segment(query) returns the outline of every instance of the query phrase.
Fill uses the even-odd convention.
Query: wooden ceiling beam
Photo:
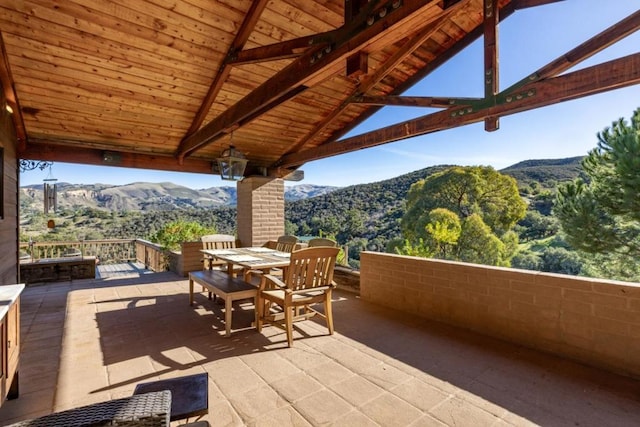
[[[363,96],[357,96],[352,99],[352,103],[361,104],[395,106],[418,107],[443,108],[449,108],[453,106],[470,105],[476,103],[482,102],[483,98],[457,98],[411,96]]]
[[[8,58],[7,52],[5,46],[2,32],[0,32],[0,83],[2,86],[5,100],[12,111],[11,117],[15,128],[18,145],[18,149],[24,148],[27,143],[27,134],[18,97],[17,96]],[[0,108],[5,108],[5,106],[0,105]]]
[[[336,108],[307,134],[290,147],[285,155],[290,154],[297,151],[309,141],[314,138],[328,126],[347,109],[350,104],[355,101],[378,84],[402,62],[406,57],[410,55],[431,37],[450,16],[457,11],[457,7],[449,7],[446,12],[435,18],[433,22],[428,23],[424,28],[403,43],[403,45],[371,74],[364,76],[357,86],[340,106]]]
[[[360,11],[365,7],[368,2],[367,0],[344,0],[344,22],[347,23],[353,21]]]
[[[511,0],[511,7],[516,10],[534,7],[540,6],[553,3],[559,2],[565,0]]]
[[[183,142],[197,131],[204,121],[230,72],[230,67],[226,58],[218,70],[213,81],[180,145],[182,146]],[[268,0],[254,0],[246,14],[244,19],[228,51],[227,58],[233,57],[239,51],[243,48],[268,2]]]
[[[396,95],[401,94],[412,87],[448,61],[468,47],[483,35],[483,29],[481,25],[467,34],[444,52],[404,82],[397,86],[389,95]],[[375,107],[369,109],[360,115],[358,120],[355,120],[343,127],[340,131],[333,134],[329,140],[334,141],[350,132],[363,122],[379,111],[381,107]],[[515,8],[514,0],[500,10],[500,21],[504,20],[523,7]],[[443,0],[442,7],[444,9],[451,7],[462,0]],[[539,0],[541,4],[550,3],[563,0]]]
[[[370,41],[390,32],[421,10],[432,7],[435,0],[426,2],[419,0],[390,0],[382,7],[388,7],[385,14],[369,14],[371,6],[366,8],[351,22],[337,32],[335,45],[310,50],[254,90],[248,95],[226,110],[212,121],[184,140],[176,152],[178,158],[183,158],[214,141],[224,133],[224,129],[228,128],[248,117],[279,96],[301,85],[337,62],[343,60],[352,53],[360,50]]]
[[[563,55],[511,86],[504,91],[514,90],[531,82],[555,76],[571,68],[603,50],[640,29],[640,10],[620,21]]]
[[[484,38],[484,93],[485,99],[493,99],[499,91],[499,74],[498,51],[498,25],[499,21],[498,17],[499,11],[498,4],[498,0],[484,0],[483,6],[484,16],[483,26]],[[485,120],[485,131],[496,131],[499,127],[499,119],[496,117],[487,117]]]
[[[285,168],[295,167],[307,162],[380,145],[387,143],[482,121],[487,117],[500,117],[600,93],[633,85],[640,84],[640,53],[631,55],[570,73],[534,82],[522,87],[519,93],[502,93],[497,96],[504,100],[499,104],[478,109],[467,107],[451,109],[427,115],[339,141],[334,141],[315,148],[285,156],[278,162],[278,166]]]
[[[285,41],[268,45],[240,51],[231,54],[226,64],[235,66],[245,64],[269,61],[294,58],[300,56],[311,47],[328,45],[331,32],[321,34],[317,34]]]
[[[124,152],[91,148],[84,148],[78,145],[61,145],[62,141],[31,138],[28,145],[17,153],[20,159],[49,161],[102,166],[111,166],[127,168],[144,169],[207,174],[213,174],[212,161],[190,158],[179,164],[176,158],[172,156]]]
[[[635,13],[609,28],[536,72],[505,90],[504,93],[514,90],[526,84],[536,80],[541,72],[548,76],[550,72],[557,70],[556,74],[565,70],[632,33],[638,26],[637,18]],[[463,41],[457,43],[455,49],[449,49],[445,55],[441,56],[404,85],[398,87],[394,93],[401,93],[423,78],[484,34],[484,27],[480,27],[465,36]],[[500,11],[500,19],[504,20],[516,10],[527,7],[533,7],[562,0],[531,0],[522,2],[512,1],[508,7]],[[314,135],[326,127],[332,120],[346,109],[349,103],[345,102],[321,123],[317,127],[311,135]],[[380,109],[378,108],[368,110],[359,121],[347,127],[339,134],[332,137],[334,141],[354,128],[359,123],[376,113]],[[290,150],[274,164],[279,165],[284,159],[293,154],[296,150]],[[358,102],[359,96],[355,93],[351,95],[351,102]],[[378,70],[382,70],[388,65],[396,65],[390,60]],[[471,102],[476,102],[482,100],[470,98],[462,98]],[[303,143],[296,144],[297,149],[311,138],[307,137]],[[566,67],[565,62],[571,61],[567,58],[572,58],[572,65]],[[457,3],[448,5],[448,7],[453,7]],[[588,55],[587,50],[593,52]],[[385,103],[380,105],[392,105]],[[373,81],[377,80],[371,76]]]

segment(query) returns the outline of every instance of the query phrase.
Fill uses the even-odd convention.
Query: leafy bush
[[[152,241],[161,245],[163,249],[174,250],[179,249],[182,242],[195,241],[200,239],[204,235],[217,233],[216,228],[212,226],[206,227],[196,222],[191,222],[182,220],[178,220],[166,224],[152,236]]]
[[[540,256],[533,252],[527,251],[523,251],[516,254],[511,260],[511,267],[516,268],[537,271],[541,271],[543,267],[543,262]]]
[[[542,271],[564,274],[577,275],[581,273],[582,267],[582,262],[579,255],[575,252],[562,248],[551,247],[542,252]]]

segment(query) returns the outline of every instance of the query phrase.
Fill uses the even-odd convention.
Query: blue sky
[[[488,165],[500,169],[526,159],[550,159],[584,155],[596,145],[596,134],[619,117],[629,118],[634,110],[640,107],[640,84],[631,87],[501,118],[499,131],[485,133],[483,122],[304,164],[305,180],[294,184],[309,184],[342,186],[379,181],[437,164]],[[506,88],[637,10],[640,5],[640,0],[565,0],[558,3],[517,11],[499,26],[500,89]],[[54,163],[52,174],[58,181],[79,184],[107,183],[119,185],[135,182],[172,182],[192,188],[204,188],[235,184],[212,175],[177,173]],[[482,38],[408,91],[405,95],[483,97],[482,71]],[[346,136],[354,135],[383,126],[427,114],[431,110],[405,107],[386,107]],[[568,72],[640,51],[640,35],[638,31]],[[21,173],[21,185],[39,184],[48,174],[47,170]]]

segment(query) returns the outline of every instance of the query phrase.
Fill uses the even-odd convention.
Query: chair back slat
[[[203,244],[203,249],[211,250],[214,249],[227,249],[236,247],[236,241],[235,236],[222,234],[215,234],[211,235],[207,235],[200,237]]]
[[[291,253],[295,248],[295,247],[298,242],[297,236],[284,235],[286,236],[280,236],[277,241],[275,249],[278,251]]]
[[[329,247],[338,247],[337,242],[331,239],[325,238],[313,238],[308,241],[308,247],[326,246]]]
[[[317,288],[330,285],[333,278],[333,273],[339,248],[323,247],[314,247],[312,248],[307,248],[292,252],[290,264],[286,271],[286,275],[285,282],[288,288],[294,291]]]

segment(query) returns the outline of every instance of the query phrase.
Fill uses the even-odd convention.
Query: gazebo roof
[[[634,14],[514,86],[499,93],[497,82],[497,53],[495,32],[499,22],[516,10],[550,3],[556,0],[322,0],[295,1],[291,0],[192,0],[184,1],[148,0],[42,0],[10,1],[0,4],[0,76],[6,101],[13,111],[21,158],[208,173],[223,150],[233,145],[250,159],[247,174],[286,176],[305,162],[443,129],[484,120],[487,130],[495,130],[499,116],[640,82],[640,53],[572,73],[560,75],[572,66],[639,28],[640,12]],[[483,99],[458,98],[402,97],[401,93],[484,34],[486,93]],[[408,105],[440,107],[443,111],[345,140],[339,139],[383,105]]]

